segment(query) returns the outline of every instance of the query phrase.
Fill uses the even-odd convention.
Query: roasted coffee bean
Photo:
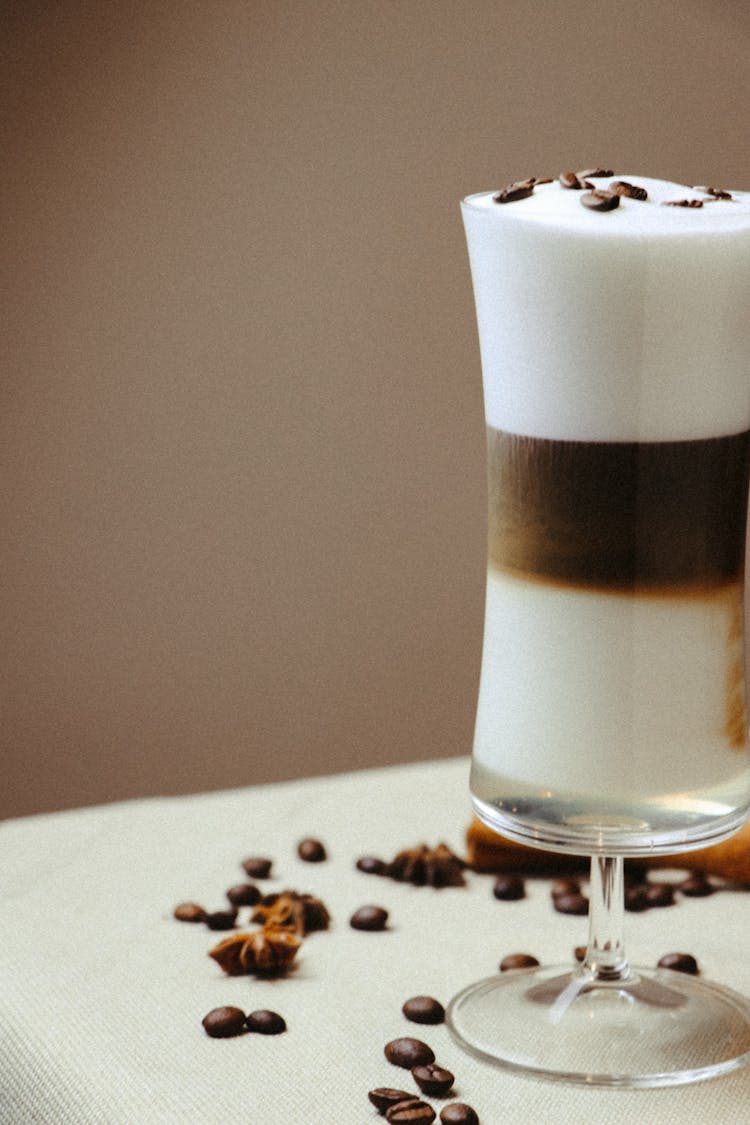
[[[703,873],[695,872],[678,885],[678,889],[681,894],[690,897],[705,897],[715,893],[716,888]]]
[[[378,1087],[368,1092],[368,1098],[382,1116],[390,1107],[404,1101],[411,1101],[415,1100],[415,1096],[409,1092],[395,1088]]]
[[[541,963],[533,956],[525,953],[515,953],[504,956],[499,965],[500,972],[502,972],[520,969],[532,968],[537,966]]]
[[[373,856],[364,856],[357,860],[356,865],[357,869],[366,874],[382,875],[386,874],[388,866],[384,860]]]
[[[690,208],[699,208],[703,206],[703,201],[695,199],[681,199],[683,200],[668,201],[664,201],[662,205],[667,206]]]
[[[587,951],[587,946],[579,945],[574,948],[574,957],[577,962],[582,962],[585,960]]]
[[[523,879],[516,875],[509,875],[498,875],[493,887],[493,894],[496,899],[503,901],[515,901],[524,898],[525,894],[525,885]]]
[[[327,856],[326,850],[322,842],[316,839],[308,838],[303,840],[298,844],[297,851],[299,858],[306,862],[317,863],[326,860]]]
[[[614,175],[614,171],[602,168],[592,168],[577,172],[577,174],[581,179],[597,177],[598,178],[609,177]]]
[[[224,1006],[212,1010],[203,1018],[202,1024],[208,1036],[220,1038],[237,1036],[245,1030],[245,1013],[237,1007]]]
[[[560,183],[563,188],[571,190],[580,190],[585,187],[589,189],[593,188],[593,184],[584,179],[580,179],[578,175],[574,172],[562,172],[558,178]]]
[[[195,903],[189,902],[178,904],[174,910],[173,915],[176,919],[184,922],[195,923],[205,921],[207,911],[203,907]]]
[[[534,185],[543,185],[548,184],[553,182],[553,177],[534,177]]]
[[[410,1070],[417,1066],[430,1064],[435,1062],[435,1055],[431,1048],[424,1042],[412,1037],[399,1037],[385,1044],[384,1052],[388,1061],[396,1066]]]
[[[226,891],[226,895],[230,903],[235,906],[255,906],[260,900],[262,896],[259,888],[253,884],[241,884],[231,887]]]
[[[520,200],[528,197],[533,193],[535,180],[531,179],[521,181],[517,181],[508,185],[493,197],[494,202],[502,204]]]
[[[269,877],[272,869],[272,860],[265,857],[250,857],[243,861],[242,866],[249,877],[259,879],[265,879]]]
[[[455,1081],[455,1077],[450,1071],[435,1064],[429,1064],[421,1066],[414,1067],[411,1072],[416,1083],[424,1094],[434,1097],[444,1097],[449,1093]]]
[[[413,1022],[426,1025],[434,1025],[443,1023],[445,1019],[445,1010],[442,1004],[433,997],[420,995],[409,999],[402,1005],[402,1011],[406,1018]]]
[[[647,896],[648,887],[644,884],[633,884],[625,888],[624,897],[624,910],[631,912],[641,912],[647,910],[650,906]]]
[[[390,1107],[385,1114],[386,1120],[394,1125],[430,1125],[436,1118],[436,1111],[424,1101],[414,1098],[408,1101],[402,1102]]]
[[[580,893],[558,894],[553,899],[553,905],[555,910],[560,913],[576,915],[584,915],[588,913],[588,899]]]
[[[456,1102],[446,1106],[441,1110],[440,1119],[442,1125],[480,1125],[478,1116],[475,1110],[469,1104]]]
[[[717,200],[732,200],[732,195],[730,192],[712,187],[704,186],[697,186],[693,190],[704,192]]]
[[[361,907],[353,913],[350,919],[350,926],[356,930],[373,932],[377,931],[381,931],[385,929],[388,921],[388,911],[379,906],[373,905],[366,905]]]
[[[646,890],[646,897],[648,905],[652,907],[664,907],[674,905],[674,886],[669,883],[652,883],[647,885]]]
[[[246,1022],[247,1030],[266,1035],[274,1035],[282,1033],[288,1028],[283,1017],[274,1011],[266,1010],[256,1010],[247,1015]]]
[[[648,196],[647,190],[641,187],[622,180],[611,181],[608,187],[609,191],[621,196],[641,201],[647,200]]]
[[[238,912],[236,908],[211,912],[205,915],[204,922],[210,930],[218,931],[231,929],[235,927]]]
[[[561,895],[577,894],[581,894],[581,884],[577,879],[571,878],[558,878],[553,881],[551,887],[551,894],[553,898],[557,897]]]
[[[674,952],[663,956],[658,963],[658,967],[693,975],[699,975],[699,969],[696,959],[691,955],[687,953]]]
[[[605,189],[597,189],[581,194],[580,203],[589,209],[600,212],[607,212],[616,209],[620,203],[620,196],[612,192]]]

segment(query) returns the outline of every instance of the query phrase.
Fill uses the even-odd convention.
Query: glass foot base
[[[454,998],[447,1011],[447,1023],[454,1038],[469,1052],[492,1064],[539,1078],[589,1085],[632,1087],[654,1087],[685,1084],[715,1077],[750,1063],[750,1004],[742,995],[673,970],[632,968],[626,981],[595,981],[587,970],[555,966],[504,972],[471,985]]]

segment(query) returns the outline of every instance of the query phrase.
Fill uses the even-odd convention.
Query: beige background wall
[[[0,462],[2,552],[0,816],[150,793],[189,791],[469,751],[479,662],[484,566],[483,421],[472,300],[457,203],[461,195],[519,178],[598,163],[726,186],[750,186],[750,148],[747,143],[750,10],[744,2],[541,0],[208,0],[122,4],[18,1],[3,6],[3,305]]]

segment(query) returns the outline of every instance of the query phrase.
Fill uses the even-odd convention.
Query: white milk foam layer
[[[570,440],[607,441],[681,440],[739,433],[750,426],[750,360],[747,343],[750,302],[750,193],[732,191],[732,200],[713,199],[704,192],[640,175],[621,174],[591,181],[600,188],[619,178],[647,189],[647,201],[623,197],[615,210],[595,213],[581,204],[582,191],[565,189],[557,182],[536,186],[530,197],[503,205],[493,201],[493,192],[472,195],[462,202],[477,309],[487,423],[495,428],[525,435]],[[701,208],[669,207],[664,202],[685,199],[707,200]]]
[[[474,761],[499,779],[492,796],[519,796],[526,785],[602,799],[616,793],[621,800],[657,801],[679,790],[691,793],[729,790],[747,775],[747,754],[742,705],[743,692],[742,589],[739,583],[699,598],[631,596],[550,586],[524,580],[488,567],[484,648],[474,744]]]

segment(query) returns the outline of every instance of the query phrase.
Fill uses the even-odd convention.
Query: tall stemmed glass
[[[591,858],[589,940],[585,963],[500,974],[466,988],[449,1006],[449,1025],[455,1037],[475,1054],[503,1066],[561,1080],[610,1085],[648,1086],[684,1083],[718,1075],[750,1061],[750,1007],[741,995],[681,973],[629,966],[623,946],[623,858],[685,851],[725,838],[742,824],[750,806],[750,781],[744,653],[745,550],[750,405],[750,196],[627,177],[616,185],[597,171],[466,198],[462,204],[477,310],[488,440],[488,557],[484,641],[471,779],[473,805],[483,822],[513,840]]]

